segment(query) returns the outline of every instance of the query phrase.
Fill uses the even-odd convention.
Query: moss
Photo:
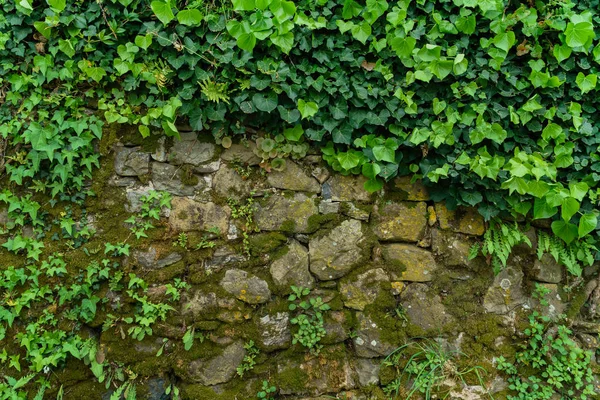
[[[322,229],[331,230],[337,225],[341,218],[338,214],[325,214],[323,215],[319,214],[315,214],[308,217],[307,233],[314,233]],[[320,232],[318,236],[323,236]]]
[[[276,376],[274,380],[274,384],[279,388],[288,391],[301,393],[306,391],[306,384],[309,378],[308,374],[302,369],[298,366],[289,366],[294,364],[292,363],[287,363],[289,367],[279,372]]]
[[[168,282],[172,281],[176,277],[180,277],[184,275],[186,269],[186,265],[182,260],[176,263],[163,268],[158,269],[147,274],[144,278],[145,281],[149,283]]]
[[[282,232],[288,235],[294,234],[296,226],[296,222],[292,219],[288,219],[282,223],[279,229]]]
[[[287,242],[287,237],[279,232],[271,232],[267,233],[264,233],[253,235],[249,238],[249,246],[251,255],[258,257],[265,254],[270,253],[274,250],[278,248]]]
[[[191,166],[186,164],[181,168],[180,177],[181,182],[185,185],[190,186],[195,186],[199,183],[199,179],[198,176],[194,175],[193,171]]]
[[[578,291],[574,295],[572,299],[569,304],[568,308],[566,312],[567,319],[573,319],[579,315],[581,311],[581,309],[584,305],[587,300],[588,296],[586,292],[585,287],[580,287]]]

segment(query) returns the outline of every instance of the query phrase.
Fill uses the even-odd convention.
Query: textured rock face
[[[198,141],[197,134],[196,132],[182,132],[180,135],[182,140],[176,140],[169,152],[168,158],[169,162],[175,165],[190,164],[196,166],[198,166],[211,160],[215,154],[215,145],[211,143],[205,143]]]
[[[146,251],[134,251],[133,256],[138,265],[147,270],[160,269],[173,264],[183,259],[182,258],[181,254],[174,252],[170,253],[165,256],[160,255],[155,247],[151,247]]]
[[[449,324],[456,321],[447,313],[439,295],[430,290],[427,285],[420,283],[415,283],[407,286],[401,296],[402,305],[411,322],[425,330],[430,330],[441,331]]]
[[[263,205],[259,205],[255,214],[255,221],[260,230],[273,231],[281,229],[285,224],[289,224],[293,232],[298,233],[308,233],[309,229],[308,218],[318,213],[318,209],[313,198],[311,198],[302,193],[296,193],[290,197],[279,194],[273,195],[266,200]]]
[[[477,269],[481,264],[481,260],[477,259],[469,260],[468,257],[471,246],[476,242],[472,237],[447,231],[443,231],[438,229],[432,229],[432,251],[443,260],[443,264],[450,267],[465,267],[471,269]]]
[[[215,193],[224,198],[230,197],[238,200],[248,196],[252,189],[252,185],[250,181],[244,179],[232,168],[223,164],[216,173],[213,180]]]
[[[289,293],[291,285],[302,287],[313,288],[315,281],[309,271],[309,255],[308,250],[297,241],[292,240],[288,246],[288,252],[280,258],[276,260],[271,264],[270,271],[274,282],[278,289],[285,293]]]
[[[540,260],[536,258],[534,262],[533,272],[533,276],[535,280],[542,282],[551,283],[559,283],[562,281],[562,277],[563,267],[554,259],[552,255],[545,253]]]
[[[138,148],[120,147],[116,149],[115,164],[115,171],[118,175],[125,176],[140,176],[148,174],[150,170],[149,168],[150,164],[150,156],[148,153],[140,152]]]
[[[387,273],[381,268],[377,268],[366,272],[357,276],[355,280],[347,280],[342,282],[339,289],[346,307],[363,311],[367,305],[373,303],[380,292],[389,288],[389,278]]]
[[[411,184],[411,177],[407,176],[395,178],[393,182],[393,188],[398,191],[403,192],[405,196],[405,200],[410,201],[429,201],[429,195],[427,190],[420,180],[419,180]]]
[[[221,355],[208,360],[193,360],[187,367],[187,372],[193,381],[210,386],[227,382],[233,378],[236,373],[236,368],[241,364],[246,352],[242,342],[235,342],[224,349]]]
[[[229,225],[230,210],[228,206],[221,207],[211,202],[201,203],[188,198],[174,198],[172,201],[172,208],[169,219],[169,224],[172,229],[179,232],[198,231],[206,231],[212,228],[218,228],[221,233],[227,232]]]
[[[375,209],[372,218],[372,227],[373,231],[378,238],[385,241],[395,241],[416,242],[422,239],[427,225],[427,210],[426,203],[422,202],[411,203],[404,202],[396,203],[386,204]]]
[[[261,340],[260,344],[267,351],[271,351],[288,348],[291,344],[292,339],[291,334],[289,320],[289,313],[279,312],[272,315],[269,314],[259,318],[257,325],[260,335]]]
[[[238,299],[250,304],[257,304],[264,303],[270,300],[271,293],[267,283],[263,280],[244,271],[237,269],[231,269],[226,272],[224,277],[220,283],[224,290],[238,298]]]
[[[356,353],[359,357],[368,358],[372,358],[386,356],[389,354],[401,344],[397,343],[389,343],[382,339],[383,329],[373,320],[369,316],[369,315],[362,312],[357,312],[356,316],[358,325],[356,336],[353,341]]]
[[[332,176],[325,184],[328,186],[331,200],[336,201],[362,201],[366,202],[370,200],[371,196],[364,188],[364,184],[367,179],[362,176],[344,176],[337,174]]]
[[[242,144],[233,144],[230,148],[225,150],[221,156],[222,159],[228,162],[237,162],[243,165],[247,165],[252,166],[257,165],[262,161],[259,157],[255,155],[254,150],[256,149],[256,145],[252,142],[248,142],[246,146]]]
[[[505,314],[519,306],[528,302],[528,298],[526,297],[522,287],[522,283],[524,275],[522,271],[517,267],[509,266],[501,271],[495,278],[491,286],[488,290],[485,296],[483,305],[486,311],[497,314]]]
[[[430,252],[416,246],[405,244],[387,244],[382,246],[382,254],[388,268],[391,272],[392,280],[419,282],[424,282],[431,281],[435,272],[438,270],[438,265]]]
[[[273,171],[268,175],[267,180],[270,186],[281,189],[307,192],[320,193],[321,187],[316,179],[306,174],[297,164],[292,161],[288,160],[283,171]]]
[[[210,316],[218,311],[217,295],[213,292],[196,291],[193,296],[186,298],[182,306],[181,311],[183,315],[190,315],[194,320],[199,319],[209,319]]]
[[[324,237],[312,239],[309,244],[310,260],[311,264],[310,266],[311,272],[317,276],[320,280],[330,280],[342,277],[355,267],[362,257],[362,250],[360,245],[363,240],[363,235],[361,223],[355,220],[348,220],[343,222]]]
[[[485,232],[485,227],[483,217],[473,208],[468,208],[460,207],[456,210],[451,211],[447,209],[444,203],[435,203],[435,210],[441,229],[449,229],[455,232],[480,236]]]
[[[174,165],[163,163],[154,162],[152,165],[152,181],[157,191],[158,190],[164,190],[178,196],[191,196],[197,192],[201,192],[207,187],[207,183],[202,179],[190,180],[194,184],[188,185],[182,182],[184,179],[182,170]]]

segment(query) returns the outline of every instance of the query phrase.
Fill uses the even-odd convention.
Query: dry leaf
[[[361,67],[368,71],[372,71],[375,68],[376,64],[371,62],[366,62],[368,61],[364,60],[361,65]]]

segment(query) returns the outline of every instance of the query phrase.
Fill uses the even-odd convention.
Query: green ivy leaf
[[[597,223],[597,216],[592,213],[585,213],[580,219],[579,223],[578,232],[579,238],[582,238],[588,234],[596,229]]]
[[[371,26],[368,22],[364,21],[357,25],[354,25],[351,29],[351,33],[354,38],[359,41],[363,44],[366,44],[367,39],[369,38],[372,32],[372,30]]]
[[[597,81],[597,74],[591,74],[585,75],[581,72],[579,72],[575,80],[583,95],[584,94],[594,89],[595,89]]]
[[[48,5],[57,13],[59,13],[61,12],[65,9],[66,5],[66,0],[47,0]]]
[[[251,52],[254,48],[256,44],[256,38],[254,34],[252,33],[242,33],[237,39],[237,46],[246,51]]]
[[[564,221],[559,219],[559,221],[555,221],[551,224],[551,228],[554,234],[560,238],[568,244],[569,244],[578,237],[578,226]]]
[[[203,19],[203,14],[197,9],[189,9],[183,10],[178,12],[177,17],[178,22],[183,25],[190,26],[199,26]]]
[[[569,22],[565,31],[566,43],[569,47],[573,48],[585,46],[587,43],[593,39],[595,35],[592,23],[587,21],[584,21],[576,23]]]
[[[171,21],[175,18],[170,5],[170,0],[169,2],[159,1],[151,1],[151,8],[156,16],[165,26]]]
[[[277,95],[273,92],[268,92],[267,94],[259,93],[253,94],[252,101],[256,108],[261,111],[270,113],[277,107],[278,101]]]
[[[383,188],[383,183],[384,182],[379,179],[368,179],[364,184],[364,188],[367,192],[371,193],[379,191]]]
[[[292,128],[284,129],[283,134],[287,140],[295,142],[300,140],[304,133],[304,131],[301,125],[297,124]]]
[[[576,199],[572,197],[568,197],[562,201],[561,208],[561,216],[564,221],[568,222],[572,217],[572,216],[576,214],[580,207],[580,203]]]
[[[299,112],[300,112],[302,119],[310,118],[310,117],[315,115],[317,112],[319,108],[317,104],[313,102],[307,102],[303,99],[299,99],[297,104]]]
[[[337,155],[337,159],[340,164],[344,170],[350,170],[355,167],[358,166],[361,160],[360,153],[355,151],[350,151],[346,152],[341,152]]]
[[[75,54],[75,49],[73,48],[73,44],[68,40],[63,40],[61,39],[57,42],[59,42],[59,47],[58,45],[59,50],[66,54],[69,58],[73,58]]]

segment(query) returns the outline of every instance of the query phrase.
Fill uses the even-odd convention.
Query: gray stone
[[[371,194],[364,189],[364,184],[367,180],[367,178],[363,176],[344,176],[340,174],[334,174],[327,182],[330,188],[331,194],[331,199],[334,201],[362,201],[366,202],[370,200]]]
[[[597,336],[592,335],[584,333],[579,333],[578,332],[577,337],[581,343],[583,348],[589,350],[597,350],[600,346],[600,341]]]
[[[285,293],[289,293],[291,284],[302,287],[313,288],[315,281],[309,271],[309,253],[307,249],[295,240],[291,240],[288,246],[288,252],[284,255],[271,263],[270,272],[274,282],[278,289]]]
[[[381,338],[384,328],[381,327],[366,314],[362,312],[357,312],[356,316],[358,325],[356,336],[353,340],[356,354],[358,357],[369,358],[374,358],[388,355],[400,345],[399,343],[391,343],[383,341]]]
[[[536,258],[534,262],[533,273],[533,279],[541,282],[552,283],[560,283],[562,279],[562,273],[563,267],[556,261],[552,255],[545,253],[540,260]]]
[[[284,169],[281,171],[276,171],[274,170],[268,174],[267,179],[268,184],[275,188],[286,190],[300,191],[317,193],[321,193],[321,187],[315,179],[305,173],[297,164],[290,160],[287,160]]]
[[[351,218],[363,221],[368,222],[370,218],[370,213],[367,211],[357,207],[351,202],[346,202],[342,209],[342,213],[347,216]]]
[[[322,166],[316,166],[312,168],[311,175],[315,178],[316,178],[319,183],[322,184],[329,178],[330,174],[329,170],[326,168]]]
[[[216,173],[213,182],[213,189],[220,196],[225,198],[242,199],[248,196],[252,190],[252,185],[251,181],[243,179],[234,169],[223,164]]]
[[[402,305],[410,322],[420,327],[425,330],[429,330],[442,331],[446,325],[455,322],[454,318],[446,312],[445,308],[439,295],[430,290],[428,286],[422,283],[414,283],[407,286],[401,294],[401,299]]]
[[[213,292],[208,292],[208,293],[198,290],[191,297],[187,296],[184,299],[181,310],[184,316],[190,316],[194,319],[212,319],[210,318],[206,318],[218,311],[217,295]]]
[[[332,213],[335,214],[339,212],[340,208],[340,203],[338,202],[332,202],[329,200],[325,200],[320,202],[318,207],[320,215],[321,214],[328,214]]]
[[[5,226],[8,224],[9,220],[8,215],[8,211],[6,207],[0,207],[0,226]]]
[[[133,256],[138,265],[145,269],[149,270],[153,270],[160,269],[173,264],[181,260],[183,258],[179,253],[173,252],[163,257],[159,254],[154,246],[152,246],[146,251],[134,251]]]
[[[471,237],[449,231],[444,231],[437,229],[432,229],[431,238],[432,236],[432,249],[435,255],[442,259],[445,266],[452,267],[465,267],[471,270],[476,270],[481,264],[481,258],[470,260],[468,257],[471,247],[476,241]]]
[[[373,231],[380,240],[394,241],[417,242],[423,238],[427,223],[427,208],[426,203],[422,202],[411,203],[403,202],[398,203],[392,203],[374,207],[372,222]]]
[[[524,275],[518,267],[508,266],[495,276],[493,283],[485,295],[483,305],[487,312],[499,314],[506,314],[512,310],[528,302],[522,287],[522,283]]]
[[[243,144],[232,144],[232,146],[224,151],[221,155],[221,159],[230,162],[237,162],[241,164],[252,166],[257,165],[262,161],[259,157],[255,155],[254,151],[256,147],[255,143],[251,142],[246,142],[247,146]]]
[[[329,311],[324,314],[324,327],[326,334],[321,341],[322,344],[334,344],[343,342],[349,338],[348,320],[345,312],[341,311]]]
[[[141,383],[136,386],[136,390],[138,398],[142,398],[148,400],[162,400],[165,393],[169,385],[169,384],[165,379],[156,377],[158,378],[152,378],[145,380]]]
[[[131,177],[124,177],[117,175],[110,177],[108,184],[109,186],[122,187],[128,187],[136,185],[139,181],[135,178]]]
[[[260,230],[269,231],[279,230],[284,223],[293,223],[293,233],[309,233],[309,228],[308,219],[313,215],[318,214],[318,209],[313,198],[310,198],[303,193],[294,193],[292,197],[279,194],[275,194],[266,199],[263,204],[258,205],[255,214],[255,222]]]
[[[117,147],[115,158],[115,171],[118,175],[125,176],[140,176],[148,174],[149,172],[150,155],[148,153],[140,152],[139,148]]]
[[[378,385],[379,381],[379,373],[382,363],[382,359],[357,358],[356,361],[356,370],[360,386]]]
[[[193,381],[210,386],[228,382],[235,376],[237,368],[242,362],[246,352],[244,348],[243,343],[238,341],[226,347],[220,355],[208,360],[194,360],[187,365],[187,371]]]
[[[567,306],[563,300],[560,294],[559,286],[557,284],[549,283],[540,283],[540,285],[547,289],[548,293],[546,294],[545,299],[548,304],[546,305],[538,305],[541,309],[543,314],[554,318],[560,315],[565,313]],[[531,303],[539,303],[539,301],[535,300]]]
[[[260,345],[267,351],[290,348],[292,338],[289,323],[289,314],[284,312],[278,312],[273,315],[266,315],[258,319],[257,327],[260,334]]]
[[[131,213],[136,213],[141,211],[142,202],[141,198],[145,196],[154,189],[152,185],[146,186],[127,187],[125,193],[126,197],[128,201],[125,205],[125,210]]]
[[[207,231],[212,228],[218,228],[221,233],[228,232],[229,222],[231,211],[228,206],[221,207],[211,202],[201,203],[188,198],[174,197],[171,203],[172,207],[169,219],[169,225],[173,230],[181,232],[194,231]]]
[[[340,283],[340,291],[344,304],[346,307],[362,311],[369,304],[373,303],[377,297],[382,291],[390,289],[390,280],[388,274],[381,268],[377,268],[358,275],[354,280],[345,280]]]
[[[317,276],[320,280],[330,280],[340,278],[349,272],[355,267],[360,264],[363,258],[363,250],[360,245],[364,242],[361,223],[355,220],[348,220],[343,222],[326,235],[320,238],[312,238],[309,244],[310,262],[311,272]]]
[[[191,196],[198,192],[203,191],[207,186],[206,182],[202,179],[199,179],[197,184],[193,185],[185,185],[182,180],[183,171],[179,168],[170,164],[154,162],[152,165],[152,181],[157,191],[158,190],[163,190],[178,196]]]
[[[231,269],[226,272],[224,277],[220,283],[224,290],[238,298],[238,299],[250,304],[258,304],[268,302],[271,296],[271,294],[268,285],[265,281],[245,271],[237,269]]]
[[[158,144],[155,150],[151,155],[151,158],[155,161],[162,162],[166,162],[167,160],[167,154],[166,150],[165,143],[166,140],[164,136],[158,139],[157,144]]]
[[[206,143],[198,141],[196,132],[182,132],[180,135],[182,140],[175,140],[173,145],[170,150],[168,158],[171,163],[176,165],[189,164],[196,166],[198,166],[212,159],[215,154],[215,145],[212,143]]]
[[[381,246],[383,259],[385,260],[387,269],[391,272],[391,276],[393,280],[420,282],[424,282],[431,281],[434,273],[438,270],[438,266],[431,252],[413,245],[405,244],[385,244]]]
[[[216,160],[211,162],[197,166],[193,167],[194,172],[203,174],[212,173],[218,171],[221,165],[221,161],[220,160]]]
[[[223,268],[229,266],[235,265],[243,262],[247,260],[245,256],[241,254],[233,248],[229,246],[222,246],[217,248],[213,254],[212,258],[208,260],[204,263],[204,268],[213,272],[219,272]]]

